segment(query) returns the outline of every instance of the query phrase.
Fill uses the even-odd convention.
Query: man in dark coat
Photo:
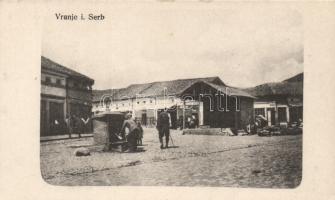
[[[170,133],[169,126],[170,128],[170,123],[169,114],[167,113],[167,109],[165,108],[163,112],[162,112],[158,115],[157,124],[156,128],[157,128],[159,134],[160,148],[162,149],[164,148],[163,143],[163,137],[165,137],[166,143],[165,149],[166,148],[168,148],[169,139]]]

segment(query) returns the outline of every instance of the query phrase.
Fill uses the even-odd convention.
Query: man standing
[[[170,132],[169,128],[170,122],[169,116],[167,112],[167,111],[166,107],[163,112],[162,112],[158,115],[157,124],[156,128],[157,128],[159,134],[160,148],[162,149],[164,148],[163,143],[163,137],[165,137],[166,143],[166,144],[165,148],[169,148],[168,147]]]
[[[72,138],[71,133],[72,135],[73,129],[73,119],[71,115],[67,114],[66,117],[65,121],[67,126],[67,130],[69,135],[69,138]]]
[[[88,128],[88,125],[90,118],[86,113],[86,117],[82,117],[81,119],[83,128],[82,126],[82,129],[83,133],[86,133]]]
[[[83,130],[83,125],[82,121],[79,116],[78,117],[75,113],[73,116],[74,120],[74,127],[75,133],[77,133],[79,138],[81,138],[81,134]]]
[[[139,130],[139,134],[137,140],[137,145],[142,145],[143,133],[143,129],[140,122],[138,120],[137,125]]]

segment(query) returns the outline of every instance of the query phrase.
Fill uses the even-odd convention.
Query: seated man
[[[129,114],[126,114],[124,123],[123,124],[121,131],[122,136],[125,138],[128,143],[128,150],[131,151],[135,151],[137,148],[137,140],[140,134],[140,130],[136,122],[131,118],[131,114],[127,113]]]

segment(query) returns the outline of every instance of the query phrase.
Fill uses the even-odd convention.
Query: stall
[[[118,135],[121,131],[122,125],[124,121],[124,114],[120,112],[110,112],[106,113],[103,113],[95,115],[92,119],[93,123],[93,131],[94,143],[96,146],[100,146],[102,147],[104,151],[122,151],[127,142],[122,138]]]

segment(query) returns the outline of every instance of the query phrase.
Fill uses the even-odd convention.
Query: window
[[[286,113],[286,108],[284,107],[279,107],[278,110],[278,118],[279,122],[286,122],[287,121],[286,116],[287,116]]]
[[[265,116],[265,109],[263,108],[255,108],[255,116],[262,115],[264,118]]]
[[[137,105],[138,104],[141,102],[137,101]]]
[[[151,101],[150,99],[150,103],[153,103],[152,99]]]
[[[236,111],[240,111],[240,98],[238,97],[236,97]]]
[[[56,79],[56,84],[58,85],[62,85],[62,80],[60,79]]]
[[[143,104],[147,103],[145,102],[147,101],[143,101]]]
[[[45,79],[46,84],[47,83],[51,83],[51,77],[48,77],[48,75]]]

